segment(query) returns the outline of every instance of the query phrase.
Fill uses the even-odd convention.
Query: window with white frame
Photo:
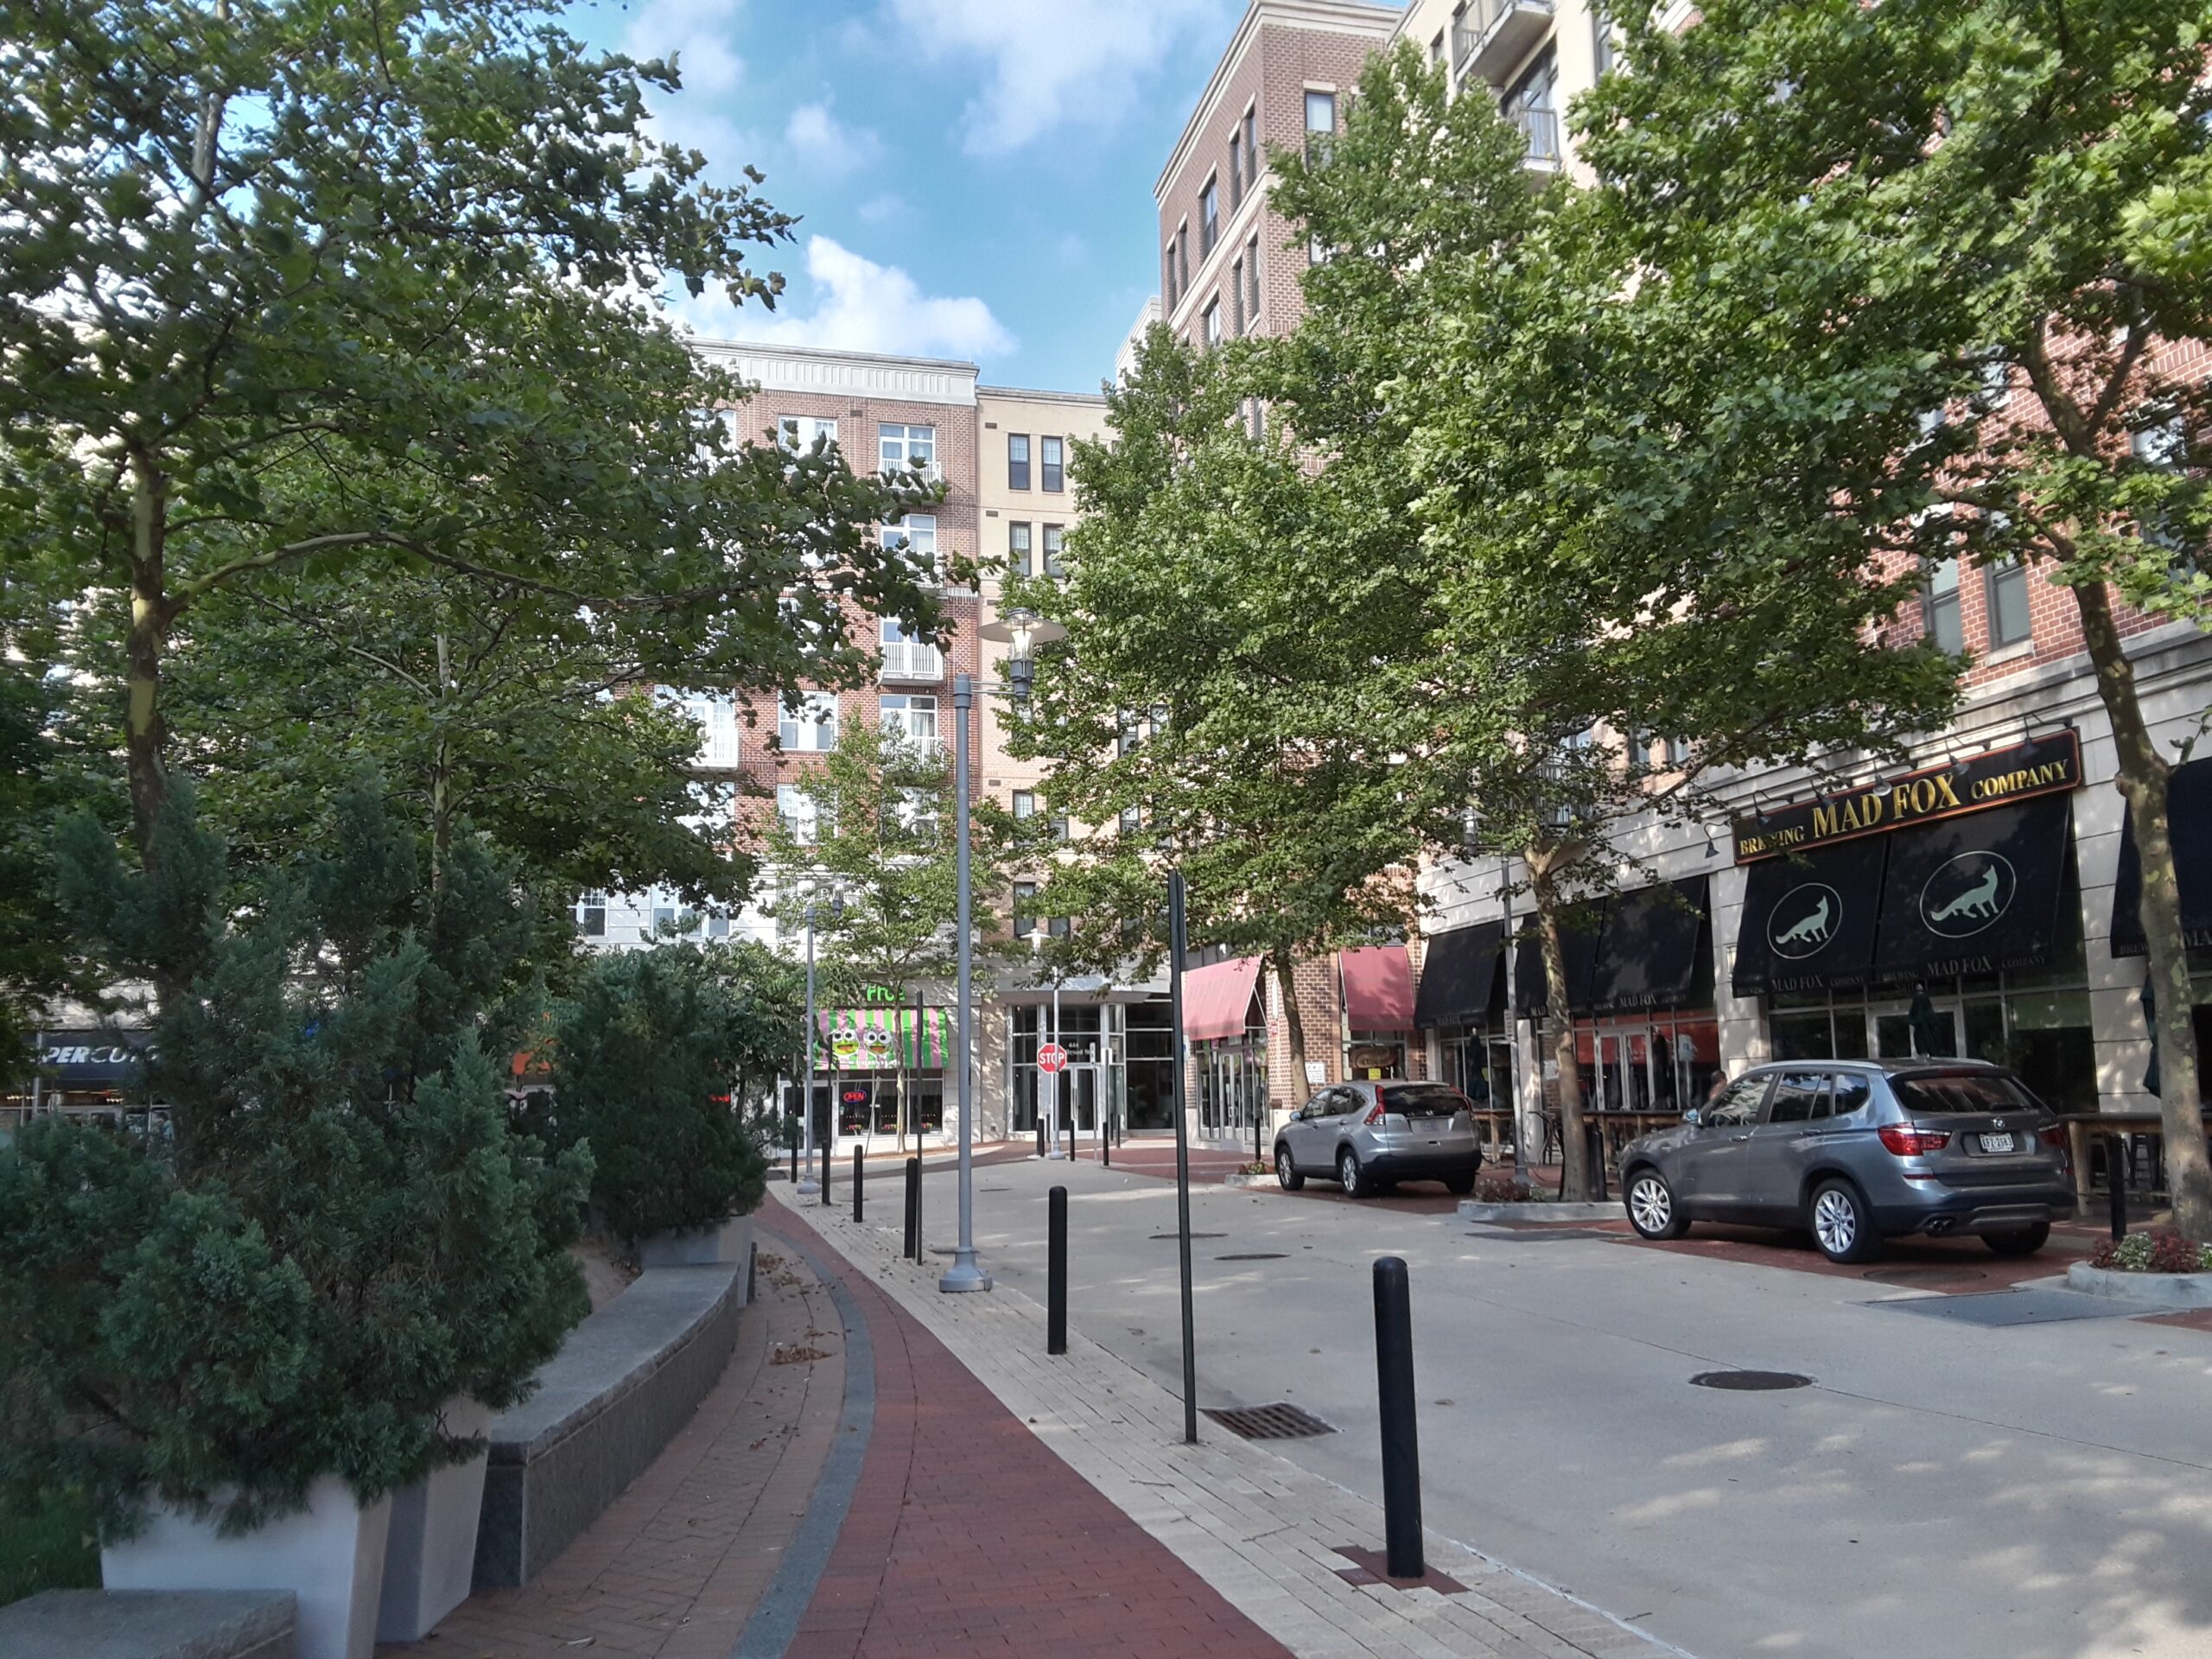
[[[1217,347],[1222,342],[1223,335],[1220,302],[1217,296],[1205,307],[1202,315],[1202,336],[1204,343],[1209,349]]]
[[[919,839],[935,841],[938,828],[938,801],[934,792],[924,788],[906,788],[899,791],[892,805],[893,820],[899,830]]]
[[[887,735],[895,734],[910,744],[925,748],[933,748],[938,740],[938,698],[932,695],[886,694],[880,698],[880,726]]]
[[[1256,233],[1248,240],[1244,261],[1244,279],[1247,288],[1244,329],[1258,327],[1261,318],[1260,262],[1260,240]]]
[[[802,693],[797,707],[785,706],[779,710],[779,741],[781,750],[798,753],[826,753],[836,747],[838,712],[836,697],[832,694],[821,692]]]
[[[1244,265],[1241,256],[1232,264],[1230,286],[1233,297],[1233,329],[1240,337],[1246,330]]]
[[[917,569],[932,577],[941,574],[938,560],[937,518],[933,515],[908,514],[897,524],[884,526],[881,535],[882,544],[887,550],[908,549]]]
[[[880,460],[879,469],[883,474],[909,467],[919,470],[925,477],[937,478],[934,427],[888,423],[879,424]]]
[[[1063,438],[1046,435],[1039,439],[1039,454],[1041,490],[1049,493],[1059,493],[1065,491],[1065,449]]]
[[[1990,648],[1999,649],[2028,640],[2032,636],[2028,569],[2017,557],[2009,556],[1985,568],[1985,594]]]
[[[1027,490],[1031,487],[1030,466],[1031,461],[1029,435],[1010,433],[1007,435],[1007,486],[1013,489]]]
[[[731,769],[740,765],[740,732],[738,714],[732,698],[708,694],[693,694],[683,700],[684,711],[701,726],[702,741],[696,764],[714,769]]]
[[[1231,200],[1232,210],[1243,200],[1245,188],[1243,138],[1241,130],[1232,131],[1229,143]]]
[[[817,845],[820,830],[819,804],[814,797],[798,785],[780,783],[777,787],[777,810],[785,830],[799,846]]]
[[[1955,556],[1929,561],[1923,599],[1923,625],[1928,637],[1940,650],[1955,656],[1964,652],[1964,642],[1959,581],[1959,562]]]
[[[942,676],[942,656],[936,646],[911,628],[899,618],[885,618],[880,625],[883,675],[884,678],[936,680]]]
[[[1035,903],[1039,884],[1033,880],[1017,880],[1013,885],[1012,933],[1015,938],[1030,938],[1036,931]]]
[[[1026,578],[1033,575],[1032,564],[1033,549],[1032,541],[1033,525],[1027,522],[1013,522],[1008,524],[1008,565],[1011,574]]]
[[[835,446],[838,437],[838,423],[836,419],[788,415],[778,417],[778,442],[785,448],[794,453],[805,453],[819,442]]]
[[[601,938],[607,934],[607,899],[604,892],[594,890],[582,893],[575,907],[575,922],[579,933],[585,938]]]
[[[1046,524],[1042,527],[1042,574],[1048,578],[1062,578],[1065,573],[1063,557],[1065,527],[1058,524]]]
[[[1210,175],[1201,190],[1199,205],[1201,226],[1200,243],[1202,257],[1211,251],[1218,238],[1220,227],[1220,207],[1218,180]]]
[[[1306,151],[1309,162],[1318,164],[1326,162],[1336,128],[1336,97],[1332,92],[1309,90],[1304,93],[1304,109]]]

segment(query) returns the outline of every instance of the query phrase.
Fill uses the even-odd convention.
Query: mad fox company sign
[[[1932,767],[1876,779],[1867,785],[1734,822],[1735,862],[1746,864],[2072,790],[2082,783],[2079,736],[2069,730]],[[1796,906],[1770,938],[1778,954],[1788,955],[1782,933],[1802,927],[1787,941],[1809,955],[1834,926],[1836,896],[1810,885],[1786,897],[1783,906]],[[1967,874],[1971,903],[1939,918],[1933,912],[1950,901],[1939,896],[1925,914],[1932,931],[1948,932],[1952,923],[1969,924],[1992,902],[1999,914],[2010,898],[2005,878],[1978,868]],[[1825,918],[1817,907],[1824,896],[1832,906]]]

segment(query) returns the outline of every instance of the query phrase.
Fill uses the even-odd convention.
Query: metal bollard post
[[[853,1221],[860,1224],[863,1219],[863,1180],[864,1175],[863,1145],[856,1142],[853,1154]]]
[[[798,1179],[798,1147],[795,1140],[790,1148],[790,1179],[795,1190]]]
[[[920,1217],[921,1160],[918,1154],[908,1157],[906,1167],[905,1256],[918,1264],[922,1258],[919,1228]]]
[[[1110,1111],[1103,1123],[1100,1141],[1102,1166],[1107,1167],[1111,1167],[1111,1152],[1115,1136],[1115,1123]]]
[[[1067,1351],[1067,1189],[1060,1185],[1051,1188],[1048,1196],[1048,1301],[1047,1354],[1064,1355]]]
[[[1036,1156],[1040,1159],[1046,1158],[1046,1123],[1040,1110],[1036,1127]]]
[[[1418,1579],[1425,1573],[1408,1264],[1402,1258],[1383,1257],[1374,1262],[1373,1275],[1382,1478],[1386,1529],[1386,1570],[1393,1579]]]
[[[821,1204],[827,1208],[833,1202],[831,1194],[833,1160],[830,1148],[824,1146],[819,1152],[820,1171]]]
[[[2115,1134],[2107,1138],[2107,1176],[2110,1233],[2113,1239],[2120,1240],[2127,1235],[2126,1173],[2131,1162],[2123,1137]]]

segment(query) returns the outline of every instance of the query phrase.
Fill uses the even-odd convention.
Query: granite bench
[[[0,1655],[41,1659],[295,1659],[296,1602],[292,1592],[264,1591],[140,1591],[48,1590],[0,1609]]]

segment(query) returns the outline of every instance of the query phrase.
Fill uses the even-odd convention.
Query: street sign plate
[[[1065,1069],[1068,1063],[1068,1053],[1064,1046],[1056,1043],[1047,1043],[1039,1047],[1037,1063],[1040,1071],[1048,1073],[1057,1073]]]

